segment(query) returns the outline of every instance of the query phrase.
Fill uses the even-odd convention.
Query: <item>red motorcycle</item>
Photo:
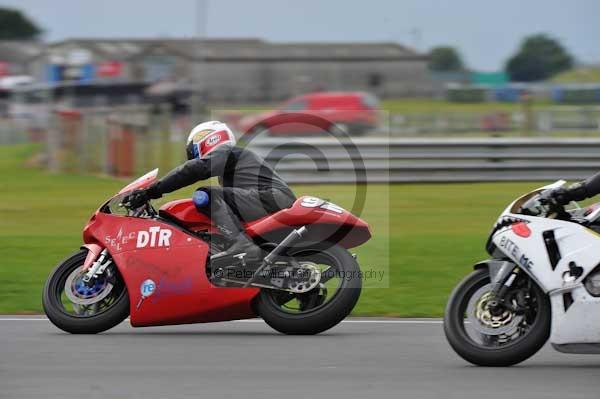
[[[148,203],[137,209],[131,209],[122,203],[125,196],[133,190],[149,186],[157,179],[157,169],[130,184],[101,206],[86,225],[83,234],[84,246],[56,267],[44,286],[43,305],[46,315],[58,328],[71,333],[98,333],[112,328],[129,316],[133,327],[225,321],[261,317],[275,330],[288,334],[316,334],[335,326],[351,312],[360,296],[361,282],[359,265],[347,249],[358,246],[369,240],[371,236],[368,224],[340,207],[315,197],[301,197],[291,207],[244,225],[248,235],[265,250],[266,255],[260,263],[246,264],[243,255],[211,262],[210,257],[225,250],[228,244],[208,218],[197,211],[192,199],[177,200],[166,204],[157,211]]]

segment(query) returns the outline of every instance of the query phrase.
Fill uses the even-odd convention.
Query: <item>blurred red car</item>
[[[322,133],[326,131],[338,135],[342,131],[352,135],[361,135],[374,128],[377,124],[377,110],[379,102],[377,98],[369,93],[359,92],[318,92],[295,97],[285,102],[282,106],[275,110],[248,116],[241,119],[239,123],[240,130],[245,134],[257,134],[263,132],[275,135],[286,134],[309,134]]]

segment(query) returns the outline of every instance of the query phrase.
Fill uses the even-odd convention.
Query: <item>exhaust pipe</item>
[[[291,246],[301,238],[305,234],[307,230],[306,226],[294,230],[272,250],[269,254],[265,256],[261,265],[254,273],[250,279],[244,284],[244,288],[249,287],[260,274],[264,268],[273,264],[277,259],[280,256],[284,253],[287,248]]]

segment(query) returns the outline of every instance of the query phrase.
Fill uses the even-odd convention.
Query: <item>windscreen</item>
[[[158,175],[159,169],[157,168],[146,174],[137,179],[122,189],[119,193],[120,194],[137,189],[145,188],[151,184],[155,181]]]

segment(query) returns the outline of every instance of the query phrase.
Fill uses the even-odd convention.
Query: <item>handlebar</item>
[[[145,204],[138,208],[132,208],[129,203],[119,203],[118,206],[127,210],[128,216],[133,217],[142,217],[146,216],[151,217],[156,216],[156,212],[149,201],[145,203]]]
[[[560,219],[569,219],[570,218],[563,205],[558,204],[550,199],[550,196],[553,190],[545,190],[535,195],[524,203],[520,208],[520,212],[526,215],[546,217],[555,213]]]

